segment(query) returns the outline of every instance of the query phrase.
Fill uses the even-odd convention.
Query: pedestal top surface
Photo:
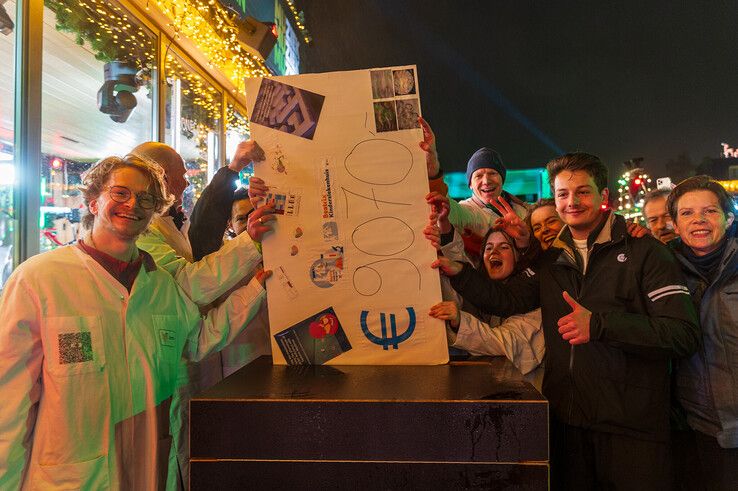
[[[273,365],[270,357],[265,356],[258,359],[193,399],[198,400],[313,401],[322,401],[427,402],[502,401],[529,403],[545,403],[544,397],[526,381],[517,369],[504,357],[485,358],[475,362],[453,362],[447,365],[431,366],[339,366],[318,365],[312,366],[291,366]]]

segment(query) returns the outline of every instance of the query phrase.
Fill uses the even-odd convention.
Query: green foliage
[[[98,23],[106,15],[87,7],[83,7],[78,0],[44,0],[44,5],[56,13],[56,29],[61,32],[69,33],[75,36],[75,42],[81,46],[87,44],[95,54],[96,59],[103,62],[107,62],[117,60],[131,62],[140,68],[149,65],[145,50],[132,45],[124,45],[122,32],[116,29],[111,32],[105,29]],[[105,10],[107,15],[106,22],[111,23],[114,16],[121,20],[121,15],[108,6]],[[123,15],[122,20],[134,27],[133,22]],[[120,35],[121,42],[114,42],[116,35]]]

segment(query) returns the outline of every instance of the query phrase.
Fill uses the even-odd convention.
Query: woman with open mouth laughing
[[[465,302],[454,291],[455,299],[442,302],[432,307],[430,311],[431,316],[447,321],[447,338],[451,347],[462,349],[474,355],[507,356],[524,375],[531,372],[539,366],[545,353],[543,334],[541,330],[541,319],[540,308],[525,314],[514,315],[504,319],[484,313]],[[491,228],[483,240],[483,266],[490,278],[503,281],[521,270],[520,255],[513,238],[499,228]],[[532,374],[528,379],[540,389],[540,378]],[[460,244],[455,245],[451,242],[449,249],[460,248]],[[460,236],[456,234],[455,241],[460,242]]]

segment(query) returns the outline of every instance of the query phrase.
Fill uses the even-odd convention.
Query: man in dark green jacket
[[[669,358],[689,356],[699,345],[698,320],[681,272],[669,250],[652,237],[632,238],[627,233],[625,220],[602,207],[608,202],[607,169],[596,156],[577,152],[556,159],[547,164],[558,213],[566,224],[553,244],[541,257],[535,276],[514,278],[503,285],[485,278],[471,267],[439,258],[437,265],[463,297],[496,315],[507,316],[541,307],[546,350],[543,392],[550,402],[552,416],[551,437],[552,489],[669,489],[671,477],[668,445],[669,425]]]

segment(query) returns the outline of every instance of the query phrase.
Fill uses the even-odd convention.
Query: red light
[[[601,210],[603,210],[603,211],[608,209],[608,205],[604,203],[602,204],[601,205]]]
[[[279,34],[277,26],[275,23],[272,23],[271,27],[271,31],[274,37],[277,38],[279,37]]]
[[[641,180],[640,178],[636,178],[634,182],[636,185],[640,185],[642,181]]]
[[[63,164],[61,160],[58,158],[54,158],[51,163],[53,169],[59,169],[61,168]]]

